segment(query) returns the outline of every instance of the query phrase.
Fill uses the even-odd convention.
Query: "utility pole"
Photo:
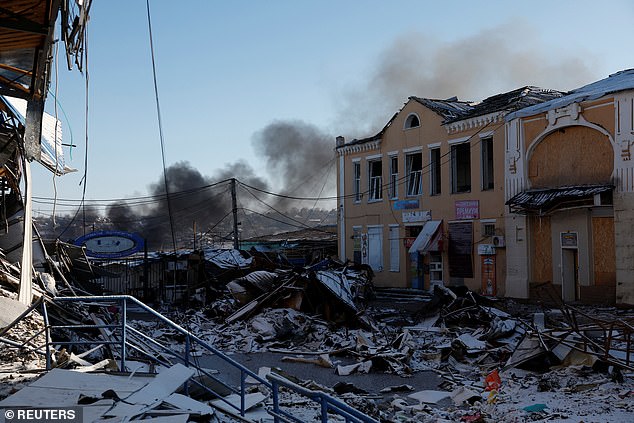
[[[238,229],[237,210],[236,184],[236,179],[232,177],[231,182],[231,191],[232,203],[233,225],[233,248],[237,250],[239,247]]]

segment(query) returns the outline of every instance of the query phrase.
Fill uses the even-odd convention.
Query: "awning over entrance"
[[[590,205],[594,204],[593,199],[596,194],[611,192],[615,188],[611,185],[580,185],[555,188],[530,190],[517,194],[506,202],[509,207],[511,212],[525,214],[537,214],[542,215],[562,207],[576,205]]]
[[[437,233],[440,226],[441,226],[442,220],[431,220],[426,222],[421,231],[413,243],[409,250],[409,253],[418,252],[426,252],[433,245],[432,241]]]

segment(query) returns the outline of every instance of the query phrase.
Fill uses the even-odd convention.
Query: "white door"
[[[382,238],[382,227],[368,227],[368,258],[369,264],[373,270],[378,272],[383,270]]]

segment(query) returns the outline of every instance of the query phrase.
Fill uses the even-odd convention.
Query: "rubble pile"
[[[633,352],[631,342],[632,312],[610,308],[585,310],[562,305],[560,309],[483,297],[467,290],[436,287],[435,293],[412,314],[376,304],[363,308],[363,327],[358,326],[359,320],[353,320],[350,327],[329,319],[323,314],[315,314],[289,307],[287,302],[272,301],[242,317],[228,322],[208,309],[172,316],[198,336],[222,351],[241,353],[277,353],[282,355],[280,362],[293,362],[321,368],[340,377],[341,382],[331,386],[320,385],[310,380],[296,380],[299,384],[331,393],[382,421],[515,421],[576,418],[592,421],[593,416],[609,416],[610,421],[629,421],[621,416],[634,412]],[[348,381],[347,377],[354,374],[395,374],[405,377],[422,377],[430,371],[442,377],[438,390],[417,391],[410,385],[392,386],[377,392],[364,391]],[[271,278],[270,291],[291,281],[290,272],[274,276],[263,274],[243,279],[235,284],[245,288],[240,295]],[[143,328],[168,342],[176,341],[159,327],[148,325]],[[312,300],[304,290],[303,302]],[[617,404],[608,409],[605,404]]]
[[[379,420],[393,422],[460,421],[479,422],[544,420],[629,421],[634,411],[634,344],[634,314],[631,310],[602,307],[560,305],[555,307],[480,296],[463,288],[435,287],[432,295],[419,297],[405,308],[395,296],[387,304],[374,300],[371,269],[327,261],[306,268],[279,268],[269,265],[252,266],[215,286],[214,300],[196,309],[165,309],[163,314],[211,346],[226,353],[253,354],[262,353],[277,356],[280,367],[260,368],[261,375],[274,372],[305,388],[326,392]],[[88,307],[79,303],[51,309],[51,324],[86,324],[86,329],[71,332],[61,328],[52,333],[58,343],[52,366],[83,372],[115,368],[121,352],[116,341],[118,335],[105,328],[121,321],[119,308],[104,304]],[[185,353],[184,334],[157,321],[138,316],[128,318],[129,325],[154,340],[155,344],[129,330],[128,370],[150,372],[177,364],[160,345]],[[31,334],[34,345],[44,345],[41,315],[32,313],[1,330],[0,336],[9,337],[9,329],[23,341]],[[283,405],[293,408],[293,413],[312,421],[319,411],[315,404],[287,390],[282,399]],[[250,392],[254,413],[263,413],[272,404],[269,392],[253,381]],[[41,356],[28,349],[3,349],[3,362],[14,361],[19,354],[44,368]],[[358,377],[379,378],[384,374],[402,376],[404,383],[357,386]],[[309,369],[307,379],[282,371],[283,363],[296,363]],[[434,389],[421,390],[416,378],[432,378],[434,372],[440,378]],[[314,372],[328,372],[333,383],[317,383],[310,376]],[[26,361],[19,368],[9,369],[12,376],[32,368]],[[201,357],[206,352],[192,347],[190,357]],[[14,300],[15,293],[2,288],[3,295]],[[64,349],[62,341],[78,343]],[[41,285],[42,301],[49,295]],[[92,345],[79,348],[79,342],[88,342]]]

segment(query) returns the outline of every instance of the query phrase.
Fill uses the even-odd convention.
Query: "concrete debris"
[[[406,422],[467,421],[581,420],[626,421],[634,410],[634,357],[632,339],[634,312],[622,309],[562,305],[560,309],[480,296],[463,288],[435,287],[432,295],[418,294],[409,302],[407,293],[380,291],[389,301],[373,297],[370,269],[328,261],[304,268],[257,267],[257,260],[250,261],[242,256],[241,266],[232,268],[230,280],[215,281],[214,296],[205,295],[206,304],[189,309],[165,308],[163,314],[218,350],[250,358],[260,366],[259,377],[276,372],[304,388],[326,392],[382,421]],[[136,396],[114,383],[115,399],[103,397],[106,390],[81,392],[95,400],[90,412],[97,416],[164,418],[166,413],[176,420],[197,419],[213,410],[225,409],[239,401],[226,386],[217,388],[223,398],[210,404],[211,397],[196,396],[192,388],[188,398],[177,387],[192,376],[188,369],[161,381],[175,364],[159,345],[166,345],[178,353],[186,350],[183,334],[157,321],[128,318],[128,323],[139,332],[129,331],[127,341],[131,345],[126,362],[127,370],[148,380],[146,373],[159,372],[156,377],[135,388]],[[114,368],[121,358],[120,343],[106,344],[119,338],[107,327],[120,321],[122,311],[113,306],[84,306],[69,303],[67,308],[51,310],[55,322],[100,326],[94,329],[71,332],[61,328],[54,331],[53,375],[61,371],[92,376]],[[1,396],[15,397],[14,390],[34,380],[28,372],[44,367],[41,356],[32,350],[44,344],[42,318],[36,311],[22,318],[23,307],[4,315],[0,337],[16,344],[35,335],[31,348],[0,348],[0,356],[13,366],[0,365]],[[270,392],[253,378],[246,377],[251,418],[270,420],[266,410],[271,404]],[[315,420],[320,408],[303,397],[285,391],[282,402],[304,421]],[[13,285],[0,283],[0,291],[11,303],[16,297]],[[406,385],[391,379],[383,383],[361,383],[366,378],[379,381],[385,376],[409,378]],[[75,345],[66,351],[63,343],[92,342],[84,351]],[[282,370],[286,364],[305,369],[295,374]],[[205,351],[189,351],[196,360],[206,360]],[[224,370],[213,368],[210,373],[222,378]],[[42,302],[51,291],[40,286]],[[260,363],[258,353],[275,359]],[[151,335],[152,340],[142,338],[138,333]],[[420,379],[435,380],[423,386]],[[311,378],[323,372],[326,378]],[[148,395],[139,399],[145,389]],[[147,358],[155,357],[161,364]]]

